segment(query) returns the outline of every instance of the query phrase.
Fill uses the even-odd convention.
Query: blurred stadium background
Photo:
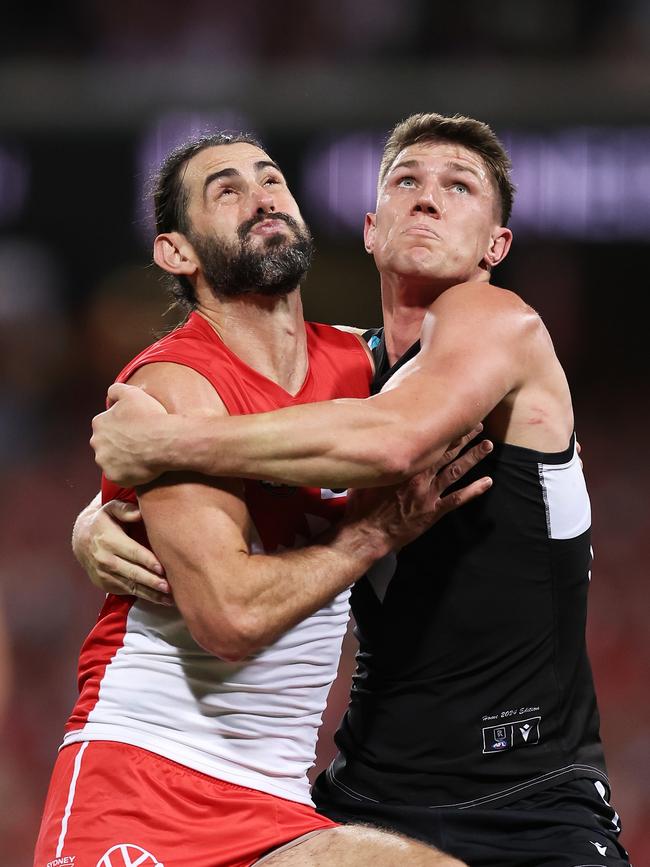
[[[317,239],[317,258],[303,292],[309,318],[367,326],[380,324],[377,280],[360,244],[363,214],[371,205],[382,138],[396,121],[417,110],[469,114],[490,122],[511,149],[519,192],[513,224],[516,245],[494,280],[521,293],[544,317],[571,382],[593,509],[595,555],[589,623],[589,640],[615,803],[624,820],[624,840],[636,864],[650,863],[650,705],[648,700],[647,581],[650,560],[648,350],[645,310],[650,228],[650,6],[645,0],[457,0],[452,5],[428,0],[323,0],[228,4],[205,0],[63,1],[36,11],[24,5],[5,10],[0,38],[0,463],[3,481],[0,586],[8,626],[9,672],[0,691],[5,708],[0,754],[0,853],[14,867],[29,866],[47,781],[68,712],[75,698],[76,652],[101,603],[101,595],[84,579],[68,548],[73,518],[97,490],[99,478],[87,443],[91,416],[102,409],[106,387],[123,364],[160,333],[167,304],[150,263],[151,220],[142,199],[148,173],[164,153],[188,133],[213,127],[256,131],[283,167]],[[332,754],[331,737],[346,701],[354,642],[350,638],[321,736],[318,769]]]

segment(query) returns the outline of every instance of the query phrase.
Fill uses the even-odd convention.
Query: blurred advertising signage
[[[16,149],[0,145],[0,224],[5,224],[20,217],[26,205],[29,190],[30,170],[26,156]]]
[[[600,242],[647,239],[650,235],[650,128],[580,128],[540,132],[501,130],[499,134],[512,158],[514,179],[517,191],[511,224],[519,237],[560,238]],[[356,133],[315,145],[304,159],[302,174],[302,203],[311,220],[320,231],[332,235],[361,234],[365,212],[374,210],[378,169],[385,135],[370,133]]]

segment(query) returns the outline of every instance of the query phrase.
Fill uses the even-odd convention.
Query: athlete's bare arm
[[[129,406],[122,401],[112,410],[96,419],[93,441],[99,463],[120,479],[155,475],[165,467],[189,467],[210,474],[262,478],[294,484],[314,484],[345,487],[382,485],[402,479],[440,459],[449,443],[487,418],[491,437],[545,451],[566,449],[573,423],[568,387],[541,319],[514,294],[483,283],[453,287],[438,298],[425,318],[420,355],[404,366],[379,395],[363,400],[340,400],[300,406],[260,415],[190,422],[180,417],[159,420],[152,414],[156,406],[143,395],[128,395]],[[114,386],[110,393],[115,399],[125,395],[124,387]],[[145,423],[150,437],[144,436]]]
[[[140,509],[132,504],[114,500],[102,506],[98,494],[78,516],[73,535],[73,551],[93,583],[107,593],[137,596],[148,601],[169,605],[174,604],[168,583],[162,576],[164,569],[152,551],[132,539],[122,527],[120,520],[135,521],[140,515]],[[445,495],[445,490],[491,450],[491,443],[487,440],[436,472],[432,470],[394,488],[380,488],[354,493],[350,500],[348,523],[357,521],[357,532],[363,532],[363,527],[378,522],[383,530],[385,524],[410,522],[408,535],[415,535],[424,524],[429,524],[488,489],[491,482],[486,477],[469,486]],[[469,437],[459,441],[446,457],[452,458],[466,445]],[[428,503],[423,512],[423,496]],[[325,537],[318,542],[326,543]]]
[[[270,555],[251,554],[251,523],[243,497],[243,483],[239,480],[210,479],[194,474],[165,475],[139,492],[139,502],[150,543],[164,569],[176,601],[195,640],[205,649],[227,660],[240,659],[275,640],[280,634],[312,613],[361,576],[376,559],[416,537],[443,513],[488,489],[489,480],[483,480],[443,499],[440,493],[486,453],[489,446],[480,448],[434,478],[434,472],[423,474],[389,496],[385,493],[362,496],[348,511],[345,522],[304,548]],[[174,364],[150,364],[133,374],[132,383],[146,388],[171,412],[225,413],[211,385],[193,370]]]

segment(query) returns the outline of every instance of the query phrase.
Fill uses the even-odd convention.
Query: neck
[[[214,329],[229,349],[248,365],[292,394],[296,394],[303,384],[308,368],[307,345],[300,291],[296,289],[284,297],[272,297],[254,294],[230,298],[203,297],[196,310]]]
[[[430,281],[418,281],[392,273],[383,273],[381,277],[382,304],[385,339],[389,362],[392,366],[419,338],[423,320],[430,305],[451,283],[438,286]]]
[[[391,366],[419,339],[424,318],[430,307],[441,294],[452,286],[465,281],[447,278],[438,280],[429,278],[425,279],[401,275],[391,272],[381,273],[381,285],[384,331],[388,358]],[[469,279],[489,281],[489,275],[481,273]]]

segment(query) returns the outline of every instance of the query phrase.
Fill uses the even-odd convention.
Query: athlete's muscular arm
[[[360,487],[386,484],[405,478],[439,460],[451,443],[477,426],[506,396],[516,393],[529,376],[532,356],[538,360],[541,345],[548,349],[548,338],[540,319],[517,295],[486,284],[466,284],[444,292],[431,307],[423,325],[420,354],[403,367],[380,394],[364,400],[342,400],[297,407],[268,415],[221,421],[211,431],[209,424],[199,424],[192,435],[187,429],[190,465],[206,471],[255,477],[261,474],[278,481]],[[175,462],[181,459],[174,450],[170,457]]]
[[[465,284],[444,292],[432,306],[423,326],[421,353],[402,368],[380,394],[364,400],[339,400],[289,408],[266,414],[224,419],[189,420],[178,416],[157,418],[155,402],[143,394],[126,393],[123,386],[114,386],[108,394],[121,399],[115,408],[95,419],[93,441],[98,462],[121,482],[153,477],[168,468],[185,468],[213,475],[261,478],[292,484],[314,484],[332,487],[383,485],[400,480],[440,459],[450,443],[476,426],[506,395],[513,394],[527,378],[532,348],[548,341],[539,317],[514,294],[486,284]]]
[[[243,483],[239,480],[210,479],[194,474],[166,475],[139,491],[140,507],[152,548],[163,565],[176,602],[195,640],[208,651],[228,660],[241,659],[276,639],[279,635],[323,605],[362,575],[377,558],[413,539],[444,512],[488,488],[486,479],[447,499],[438,496],[457,476],[452,467],[432,486],[433,473],[421,475],[395,497],[378,496],[352,510],[345,523],[305,548],[268,555],[250,553],[251,523],[243,497]],[[196,372],[175,364],[151,364],[134,373],[132,383],[147,387],[171,412],[214,412],[217,399],[213,388]],[[486,452],[483,447],[461,463],[459,470],[473,465]]]

